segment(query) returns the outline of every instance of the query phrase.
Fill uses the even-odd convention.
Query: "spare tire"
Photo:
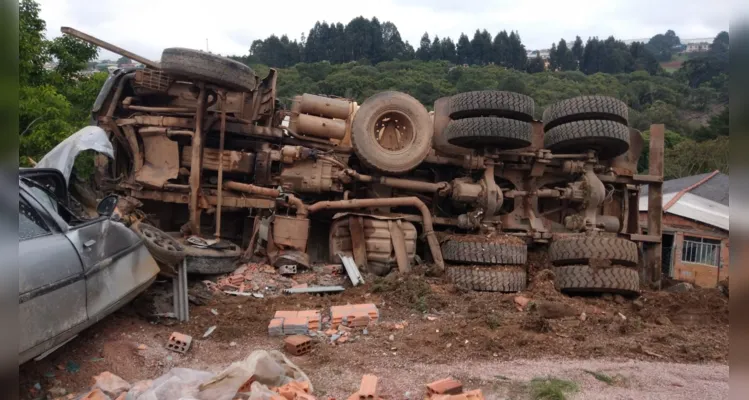
[[[450,121],[444,133],[446,140],[451,144],[463,147],[480,149],[489,146],[505,150],[511,150],[530,146],[532,142],[532,127],[530,123],[506,118],[488,117],[477,117]]]
[[[450,100],[450,118],[457,119],[471,117],[493,116],[514,119],[527,122],[532,122],[535,109],[535,104],[532,98],[518,93],[492,90],[485,90],[460,93],[452,96]]]
[[[595,268],[585,265],[569,265],[569,266],[554,267],[555,285],[559,291],[570,293],[616,293],[624,295],[635,296],[639,294],[640,286],[640,279],[638,271],[632,268],[628,268],[619,266],[615,266],[604,268]]]
[[[558,102],[552,105],[543,112],[544,130],[547,131],[559,125],[570,122],[585,120],[606,120],[618,122],[627,125],[628,123],[628,106],[623,102],[615,98],[604,96],[580,96]]]
[[[246,65],[234,60],[197,50],[182,48],[167,48],[162,52],[161,61],[161,69],[170,74],[208,83],[212,83],[226,88],[249,92],[255,90],[257,85],[257,77],[253,70]]]
[[[629,148],[630,132],[627,126],[618,122],[603,120],[584,120],[562,124],[551,129],[545,134],[544,147],[555,153],[583,153],[590,150],[594,150],[600,160],[609,160],[627,152]]]
[[[174,238],[168,234],[153,226],[145,223],[134,223],[131,227],[136,234],[144,240],[144,244],[151,254],[154,259],[167,265],[173,266],[181,262],[185,256],[185,248]]]
[[[455,286],[466,289],[477,291],[502,292],[516,292],[523,291],[526,287],[526,272],[523,268],[511,267],[484,267],[468,266],[448,266],[446,270],[447,277]]]
[[[414,98],[402,92],[387,91],[370,96],[357,110],[352,123],[352,143],[355,153],[364,166],[389,174],[398,174],[407,172],[418,166],[427,156],[431,148],[433,132],[429,114],[425,107]]]

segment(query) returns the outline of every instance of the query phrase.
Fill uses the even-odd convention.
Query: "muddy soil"
[[[464,386],[482,388],[489,398],[513,397],[511,390],[521,390],[534,370],[518,366],[517,378],[512,378],[516,366],[548,363],[534,377],[565,372],[558,360],[614,361],[652,363],[689,363],[713,373],[716,391],[727,390],[728,330],[728,300],[718,289],[696,289],[683,293],[645,292],[635,300],[618,296],[570,297],[558,293],[553,286],[553,274],[547,270],[536,270],[531,259],[529,269],[536,274],[527,291],[519,294],[465,292],[437,278],[427,278],[417,274],[404,278],[393,274],[385,278],[369,277],[365,286],[347,289],[344,293],[324,296],[298,295],[258,298],[216,294],[204,305],[191,307],[190,323],[179,324],[167,319],[145,320],[134,302],[81,334],[78,338],[41,361],[28,363],[20,367],[20,391],[22,398],[34,398],[34,385],[38,383],[43,392],[54,386],[72,392],[86,390],[94,375],[107,370],[129,381],[155,378],[177,366],[218,372],[232,362],[245,358],[254,349],[282,349],[282,339],[267,336],[268,322],[277,310],[317,309],[326,313],[331,305],[374,303],[380,309],[380,323],[336,346],[320,342],[309,355],[291,358],[311,377],[317,393],[344,399],[354,392],[363,373],[382,374],[383,389],[392,399],[405,398],[405,391],[420,397],[424,383],[451,374],[469,381]],[[173,330],[194,336],[191,349],[184,355],[168,351],[163,347]],[[558,318],[541,317],[547,302],[572,311]],[[642,388],[659,383],[642,374],[629,377],[630,387]],[[690,378],[677,378],[686,399],[693,388]],[[509,377],[509,383],[485,375],[491,370]],[[514,298],[520,295],[531,300],[520,311]],[[586,376],[588,387],[597,381],[577,368],[574,377]],[[586,398],[648,398],[618,395]],[[213,325],[216,329],[207,339],[202,336]],[[698,394],[690,398],[714,398]],[[414,373],[397,374],[407,370]]]

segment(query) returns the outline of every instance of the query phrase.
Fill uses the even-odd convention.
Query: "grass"
[[[613,385],[615,383],[614,378],[606,374],[599,372],[587,370],[583,370],[587,373],[591,375],[596,378],[596,379],[609,385]]]
[[[531,380],[530,384],[531,398],[534,400],[567,400],[566,394],[577,392],[578,390],[578,386],[576,382],[550,377],[544,378],[535,378]]]

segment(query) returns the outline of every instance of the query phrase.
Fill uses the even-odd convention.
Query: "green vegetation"
[[[531,396],[533,400],[565,400],[567,399],[566,395],[578,391],[578,386],[576,382],[550,377],[545,378],[534,378],[530,383]]]
[[[39,5],[31,0],[20,0],[19,5],[19,141],[20,166],[29,166],[28,157],[38,160],[60,141],[90,122],[90,110],[94,100],[107,75],[100,73],[89,76],[82,76],[78,72],[85,68],[87,63],[95,58],[97,54],[96,47],[66,36],[48,40],[44,37],[45,22],[39,18]],[[45,64],[54,60],[57,66],[50,70],[45,69]]]
[[[589,370],[585,370],[585,372],[591,375],[596,378],[596,379],[609,385],[613,385],[615,382],[614,378],[606,374],[599,372]]]

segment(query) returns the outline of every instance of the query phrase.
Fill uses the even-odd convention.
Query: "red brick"
[[[101,390],[97,389],[94,389],[89,392],[80,399],[83,400],[109,400],[110,398],[104,394]]]
[[[290,318],[297,317],[299,312],[297,311],[276,311],[274,318]]]
[[[378,380],[377,376],[373,375],[364,375],[361,382],[359,392],[358,392],[360,400],[373,400],[377,398],[377,386]]]
[[[461,382],[456,380],[452,378],[445,378],[433,382],[427,385],[427,390],[428,394],[460,394],[463,390]]]
[[[287,337],[284,341],[286,351],[293,355],[300,356],[308,353],[311,351],[312,343],[310,338],[306,336],[300,335],[295,335]]]
[[[192,341],[192,337],[188,335],[182,334],[178,332],[173,332],[170,337],[166,346],[170,350],[181,353],[186,353],[190,346]]]

